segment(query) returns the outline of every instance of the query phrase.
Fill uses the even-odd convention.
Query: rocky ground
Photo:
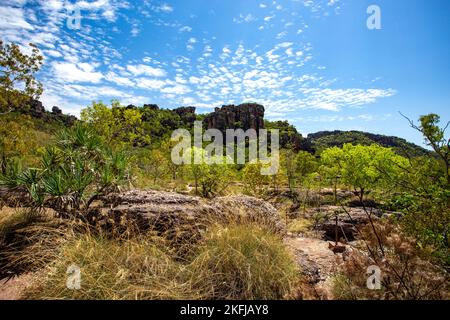
[[[337,272],[338,268],[343,262],[345,257],[345,253],[334,253],[330,248],[330,243],[321,239],[302,237],[287,237],[285,240],[286,245],[292,250],[302,271],[303,276],[307,279],[308,283],[314,287],[317,298],[326,300],[327,299],[332,299],[332,276]],[[345,250],[351,250],[348,245]]]
[[[379,210],[333,206],[328,205],[312,208],[302,211],[302,217],[315,221],[313,228],[317,231],[314,236],[298,235],[287,233],[285,222],[276,208],[267,202],[253,197],[243,196],[235,196],[223,197],[207,200],[197,197],[175,193],[149,190],[133,190],[119,194],[114,194],[103,199],[98,203],[91,214],[94,216],[99,214],[104,217],[96,222],[107,224],[114,220],[116,224],[126,219],[132,219],[139,226],[156,228],[162,232],[188,227],[190,231],[200,236],[203,229],[212,219],[218,221],[232,217],[238,219],[243,217],[265,223],[283,236],[286,244],[292,251],[296,258],[303,275],[307,281],[316,291],[316,297],[323,299],[332,299],[331,291],[332,277],[351,250],[351,244],[357,235],[357,228],[369,222],[369,214],[371,219],[378,219],[386,214]],[[30,280],[30,275],[26,274],[8,281],[0,281],[0,299],[17,299]],[[334,249],[335,235],[342,242]]]

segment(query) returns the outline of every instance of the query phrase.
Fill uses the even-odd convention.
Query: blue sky
[[[0,0],[0,32],[3,40],[16,42],[24,46],[31,41],[37,44],[45,56],[45,65],[39,74],[45,90],[41,100],[48,109],[57,104],[66,112],[76,115],[93,100],[108,102],[116,97],[124,104],[156,103],[162,107],[171,108],[188,105],[196,106],[199,112],[208,112],[217,106],[253,101],[265,105],[267,118],[289,120],[304,134],[322,130],[360,130],[399,136],[420,144],[422,139],[397,112],[417,120],[419,115],[434,112],[440,114],[444,122],[450,120],[450,0],[277,0],[201,0],[133,1],[99,0],[83,1],[43,0]],[[366,25],[368,5],[377,4],[381,10],[381,30],[369,30]],[[81,12],[80,29],[69,28],[67,23],[72,21],[68,14],[77,7]]]

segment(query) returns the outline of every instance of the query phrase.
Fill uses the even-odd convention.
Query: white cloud
[[[244,15],[245,14],[240,14],[239,17],[235,18],[233,18],[233,22],[240,24],[241,23],[247,23],[252,22],[258,20],[253,15],[249,13],[250,14]]]
[[[281,32],[276,35],[276,39],[281,39],[283,38],[287,36],[285,35],[289,34],[285,31]]]
[[[306,98],[303,105],[310,108],[330,110],[331,111],[338,111],[343,107],[352,107],[364,105],[372,103],[381,98],[389,97],[395,95],[396,91],[392,89],[370,89],[366,90],[362,89],[333,89],[305,88],[300,90]]]
[[[105,77],[106,80],[115,83],[116,85],[125,86],[132,86],[135,84],[131,80],[125,77],[122,77],[118,75],[114,72],[108,72]]]
[[[45,50],[44,53],[52,57],[58,58],[63,56],[59,51],[55,50]]]
[[[24,16],[24,10],[20,8],[16,8],[0,6],[0,29],[23,29],[32,30],[35,28],[27,22]]]
[[[139,28],[137,27],[139,26],[134,25],[131,30],[131,35],[134,37],[136,37],[140,32]]]
[[[193,29],[189,26],[184,26],[180,28],[179,31],[182,32],[191,32],[192,30]]]
[[[160,12],[169,13],[174,11],[173,7],[165,3],[158,6],[157,6],[153,8],[156,12]]]
[[[56,77],[61,80],[69,82],[83,82],[98,83],[105,77],[99,72],[95,72],[95,66],[87,63],[81,63],[75,64],[68,62],[56,62],[55,60],[52,64],[53,71]]]
[[[166,76],[166,71],[160,68],[156,68],[146,65],[140,64],[138,65],[127,65],[127,70],[133,74],[135,76],[139,76],[143,75],[155,77],[162,77]]]
[[[145,78],[137,78],[136,81],[138,87],[144,89],[155,90],[160,89],[166,85],[166,82],[162,80]]]
[[[191,92],[191,89],[185,85],[181,85],[179,84],[174,86],[168,87],[166,87],[160,90],[163,93],[169,94],[173,94],[182,95]]]

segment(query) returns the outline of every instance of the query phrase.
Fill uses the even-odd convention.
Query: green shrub
[[[84,212],[88,209],[91,203],[100,196],[107,194],[115,190],[128,179],[128,167],[129,159],[124,152],[112,150],[104,144],[94,131],[85,125],[79,123],[73,127],[65,130],[58,134],[55,144],[47,147],[42,151],[40,168],[30,168],[23,170],[8,170],[9,174],[0,177],[0,184],[12,189],[19,189],[27,192],[32,200],[35,207],[48,207],[53,209],[62,216],[77,217],[82,217]]]

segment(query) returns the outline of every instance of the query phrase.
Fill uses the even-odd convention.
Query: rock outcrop
[[[194,107],[182,107],[174,109],[173,108],[173,112],[179,115],[182,121],[187,124],[193,124],[196,119],[196,112],[195,114],[196,108]]]
[[[263,106],[255,103],[246,103],[237,106],[233,105],[226,105],[221,108],[215,108],[214,112],[206,116],[204,120],[208,129],[212,128],[217,129],[223,132],[227,129],[235,129],[239,128],[244,130],[253,129],[257,130],[264,129],[264,114],[265,110]]]
[[[336,254],[329,248],[329,242],[314,238],[309,238],[296,237],[292,238],[286,238],[285,243],[292,251],[298,265],[299,265],[301,274],[306,282],[314,288],[314,292],[310,298],[325,300],[332,299],[333,297],[332,291],[333,283],[333,277],[343,263],[348,253],[344,254],[340,253]],[[346,249],[351,253],[351,248],[347,246]]]
[[[286,229],[276,209],[264,201],[256,198],[245,196],[237,196],[223,197],[207,200],[197,197],[184,195],[176,193],[150,190],[134,190],[123,193],[110,195],[102,199],[102,206],[96,209],[95,216],[102,216],[107,218],[99,222],[107,224],[113,221],[118,224],[125,220],[132,221],[141,229],[151,229],[163,233],[183,230],[193,236],[203,232],[211,222],[215,222],[245,219],[245,221],[257,221],[263,223],[277,232],[284,233]]]
[[[158,105],[154,104],[144,104],[143,107],[145,109],[154,110],[158,110],[160,109]]]
[[[317,208],[309,209],[306,215],[309,218],[318,221],[316,228],[324,233],[324,238],[333,242],[336,238],[341,241],[353,241],[357,238],[358,228],[370,223],[370,219],[377,220],[384,216],[391,215],[392,213],[381,211],[383,210],[372,208],[360,208],[350,207],[328,206],[324,206]],[[336,216],[337,218],[337,224],[336,221]]]
[[[78,119],[74,116],[63,114],[61,109],[57,106],[53,106],[52,111],[50,112],[46,110],[41,101],[32,99],[28,104],[28,108],[23,110],[22,112],[30,115],[35,118],[44,120],[45,121],[50,121],[54,120],[59,121],[68,126],[70,126]]]

